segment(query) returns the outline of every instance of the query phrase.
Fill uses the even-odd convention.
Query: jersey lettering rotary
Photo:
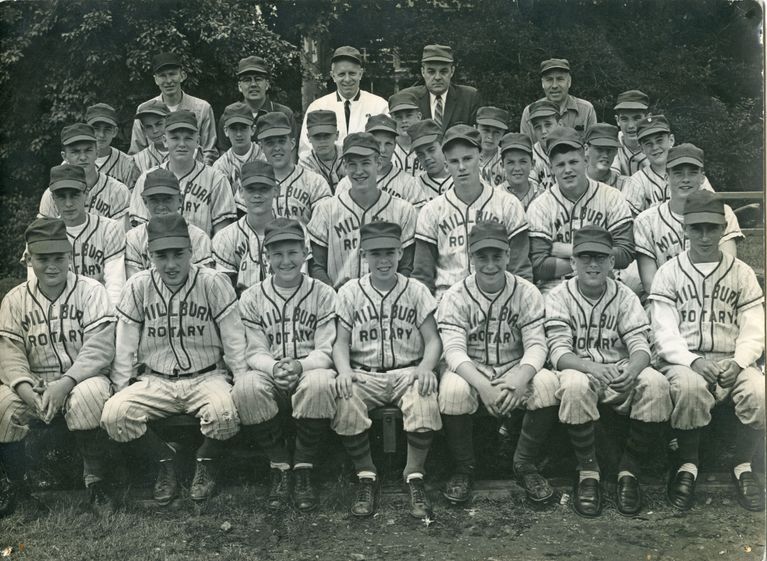
[[[626,179],[623,185],[622,191],[631,208],[632,212],[636,215],[649,208],[657,205],[670,199],[670,194],[666,175],[659,175],[648,165]],[[704,178],[701,188],[713,192],[714,190],[707,178]]]
[[[421,190],[426,202],[430,201],[453,188],[454,182],[453,177],[449,173],[446,177],[440,178],[434,178],[425,171],[420,173],[417,178],[421,187]]]
[[[243,156],[238,156],[231,148],[225,152],[222,156],[213,163],[212,168],[218,171],[228,179],[231,186],[234,199],[236,205],[239,210],[246,211],[246,206],[240,193],[241,177],[241,168],[246,163],[258,160],[266,161],[266,159],[257,143],[252,142],[249,151]]]
[[[105,263],[124,255],[126,248],[126,237],[122,223],[94,214],[87,214],[85,224],[74,228],[67,228],[67,236],[73,248],[71,266],[75,273],[92,278],[104,284]],[[78,231],[74,235],[73,231]]]
[[[216,363],[223,357],[218,322],[231,313],[237,313],[237,304],[235,292],[226,276],[209,268],[191,265],[187,282],[174,293],[165,285],[154,268],[136,274],[127,281],[117,308],[117,315],[120,321],[141,325],[141,336],[138,351],[138,361],[155,371],[166,375],[199,371]]]
[[[416,238],[436,246],[438,250],[435,281],[436,293],[440,294],[473,272],[470,261],[468,239],[472,227],[479,221],[495,221],[505,225],[509,239],[528,229],[525,212],[518,199],[512,195],[483,183],[482,193],[471,203],[466,205],[457,195],[454,189],[449,191],[426,204],[419,214]]]
[[[644,211],[637,216],[634,222],[634,231],[636,250],[638,254],[642,254],[653,259],[658,267],[689,248],[689,241],[685,239],[684,232],[683,216],[672,212],[668,201]],[[719,243],[720,246],[728,240],[735,240],[744,238],[736,217],[728,205],[724,205],[726,224],[724,233]]]
[[[423,169],[414,151],[411,152],[406,149],[397,142],[392,157],[392,163],[395,168],[401,169],[412,176],[417,176]]]
[[[97,159],[96,163],[98,171],[115,179],[126,186],[131,189],[136,176],[134,176],[135,170],[133,158],[111,146],[109,155],[104,158],[101,162]]]
[[[315,333],[317,329],[335,318],[336,295],[332,288],[321,282],[303,275],[300,286],[292,288],[277,287],[271,275],[262,282],[257,283],[242,294],[239,304],[242,320],[247,330],[258,330],[266,337],[272,357],[277,361],[284,358],[303,359],[316,348]]]
[[[327,183],[319,174],[300,166],[295,166],[293,172],[285,179],[277,181],[279,189],[273,200],[273,207],[275,216],[296,219],[304,226],[308,225],[319,201],[333,196]]]
[[[84,336],[101,325],[115,321],[106,290],[97,281],[69,272],[64,290],[55,301],[48,300],[39,289],[37,279],[18,285],[5,296],[0,307],[0,335],[23,345],[27,356],[31,373],[39,374],[65,374],[74,362],[83,345]],[[111,360],[105,357],[105,364]]]
[[[474,361],[491,366],[517,364],[524,354],[523,333],[542,328],[545,314],[543,298],[537,288],[527,280],[507,272],[503,290],[491,296],[482,291],[477,284],[476,276],[472,275],[457,283],[446,292],[438,306],[437,319],[440,333],[457,335],[466,341],[466,350],[469,357]]]
[[[190,171],[179,179],[181,198],[181,213],[186,221],[202,229],[207,235],[211,237],[213,227],[223,221],[236,219],[236,212],[234,200],[229,183],[225,176],[202,163],[196,161]],[[149,213],[141,197],[143,190],[146,172],[138,178],[132,194],[130,209],[131,219],[141,223],[149,222]],[[168,170],[168,161],[159,167]]]
[[[499,149],[491,158],[484,162],[480,156],[480,176],[484,182],[489,184],[495,187],[504,182],[505,178],[504,172],[501,163],[501,154]]]
[[[381,370],[389,370],[415,365],[423,358],[424,344],[420,329],[423,323],[436,309],[436,303],[426,286],[416,280],[397,274],[397,284],[385,294],[372,286],[370,274],[343,285],[338,293],[336,311],[339,323],[351,332],[350,361],[353,368],[362,367]]]
[[[86,190],[85,201],[86,212],[94,213],[104,217],[119,220],[127,216],[131,197],[131,193],[127,186],[113,178],[99,172],[97,181],[92,188]],[[39,210],[39,216],[58,218],[59,214],[50,190],[46,189],[41,199]]]
[[[380,190],[398,198],[405,200],[417,209],[423,206],[427,199],[424,193],[421,191],[420,184],[413,176],[397,167],[392,167],[386,174],[377,178],[377,186]],[[339,183],[336,190],[336,194],[347,192],[351,189],[351,182],[349,178],[345,176]]]
[[[689,252],[685,251],[661,266],[654,277],[650,299],[669,304],[675,308],[679,317],[679,329],[689,351],[733,354],[739,332],[738,315],[749,308],[764,305],[763,294],[754,272],[750,267],[738,259],[724,253],[713,271],[706,276],[690,259]]]
[[[328,275],[336,289],[350,279],[357,278],[369,272],[367,263],[362,257],[359,250],[359,229],[364,224],[379,221],[387,221],[399,224],[402,229],[402,248],[406,248],[415,242],[416,210],[412,205],[385,192],[381,192],[377,201],[367,209],[363,208],[352,199],[350,190],[322,201],[318,206],[307,228],[312,243],[328,249],[327,266]]]
[[[126,274],[127,278],[143,270],[149,269],[152,265],[149,255],[148,244],[147,224],[141,224],[126,233],[126,249],[125,254]],[[191,224],[188,224],[192,253],[192,263],[203,266],[210,266],[213,262],[211,247],[211,241],[207,234],[199,228]]]
[[[332,192],[335,193],[337,185],[345,175],[342,159],[339,157],[340,149],[336,148],[336,156],[330,164],[327,163],[320,159],[313,150],[299,159],[299,165],[320,175],[328,184]]]

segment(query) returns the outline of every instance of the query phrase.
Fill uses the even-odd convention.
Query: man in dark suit
[[[423,119],[431,118],[441,125],[443,132],[452,126],[458,124],[474,125],[477,111],[480,105],[479,94],[475,87],[451,84],[451,80],[455,71],[453,55],[451,47],[439,45],[428,45],[423,48],[421,73],[426,85],[415,86],[402,91],[409,91],[416,97]]]

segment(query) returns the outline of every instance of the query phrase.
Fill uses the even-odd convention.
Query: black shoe
[[[546,503],[551,500],[554,495],[554,490],[546,479],[536,472],[518,472],[517,477],[518,483],[523,487],[526,493],[526,498],[531,502],[538,505]]]
[[[374,514],[376,507],[376,480],[369,478],[359,478],[355,499],[351,509],[351,515],[358,517],[368,517]]]
[[[421,519],[432,516],[432,508],[425,489],[423,478],[412,478],[408,483],[410,498],[410,502],[411,506],[409,514],[415,518]]]
[[[758,477],[751,471],[745,471],[737,480],[733,472],[733,480],[735,480],[738,501],[742,507],[749,511],[760,512],[764,510],[765,506],[765,502],[764,491]]]
[[[216,488],[216,483],[214,473],[214,468],[213,461],[209,459],[197,459],[195,472],[190,489],[190,498],[194,501],[206,501],[214,495]]]
[[[692,473],[685,471],[678,471],[669,481],[667,491],[667,498],[670,504],[676,509],[684,511],[689,510],[692,505],[695,487],[695,478]]]
[[[576,513],[587,518],[595,518],[601,514],[602,506],[602,497],[600,481],[594,478],[586,478],[579,481],[575,486],[573,494],[573,507]]]
[[[451,476],[442,495],[449,501],[454,504],[460,504],[468,502],[471,499],[473,483],[471,474],[463,473],[456,473]]]
[[[107,516],[115,512],[115,506],[114,501],[109,492],[106,484],[102,481],[97,481],[87,487],[90,505],[94,513],[101,516]]]
[[[153,495],[154,499],[159,505],[164,506],[168,504],[177,496],[178,488],[174,460],[166,460],[159,463],[159,468],[157,478],[154,486]]]
[[[294,470],[294,475],[295,479],[293,493],[294,504],[299,511],[308,512],[317,508],[318,504],[318,499],[316,489],[313,484],[312,477],[312,469],[308,468],[301,468]]]
[[[270,487],[267,503],[268,508],[276,510],[281,508],[288,503],[290,495],[290,475],[291,473],[289,469],[283,470],[276,468],[271,468]]]
[[[628,516],[636,515],[641,509],[642,498],[641,497],[641,489],[637,478],[629,475],[625,475],[619,478],[616,493],[616,503],[618,512],[623,515]]]

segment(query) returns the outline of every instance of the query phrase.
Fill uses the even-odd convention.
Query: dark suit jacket
[[[298,143],[298,135],[300,130],[296,121],[294,113],[290,108],[284,105],[274,102],[267,98],[264,104],[258,112],[259,117],[268,112],[282,112],[287,115],[292,127],[294,140]],[[231,143],[224,133],[223,113],[218,119],[217,132],[217,143],[221,156],[231,147]]]
[[[443,114],[443,132],[452,126],[458,124],[474,125],[477,111],[480,106],[479,94],[476,88],[469,86],[450,84]],[[432,118],[429,93],[424,85],[418,85],[404,90],[416,95],[423,119]]]

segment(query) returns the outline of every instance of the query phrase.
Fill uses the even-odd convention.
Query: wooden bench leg
[[[394,454],[397,450],[397,415],[398,411],[394,410],[385,410],[382,415],[383,439],[383,452],[387,454]]]

